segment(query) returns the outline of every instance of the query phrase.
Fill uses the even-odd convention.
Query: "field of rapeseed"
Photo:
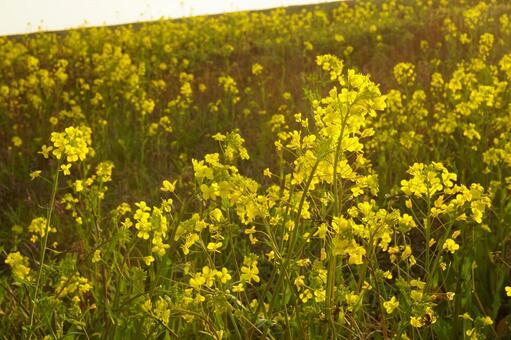
[[[0,339],[133,339],[488,339],[511,338],[511,3],[505,0],[368,0],[313,7],[231,14],[106,28],[95,28],[0,38]]]

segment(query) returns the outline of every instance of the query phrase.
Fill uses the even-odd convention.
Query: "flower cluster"
[[[21,280],[30,281],[31,279],[30,272],[29,259],[25,256],[24,256],[19,252],[14,252],[8,254],[4,262],[12,268],[12,272],[14,276],[17,280]]]

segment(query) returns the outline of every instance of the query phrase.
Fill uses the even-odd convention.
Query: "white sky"
[[[333,0],[0,0],[0,35],[25,33],[43,30],[58,30],[81,26],[94,26],[108,24],[117,24],[158,19],[162,17],[173,18],[193,15],[212,14],[232,11],[260,9],[292,5],[328,2]]]

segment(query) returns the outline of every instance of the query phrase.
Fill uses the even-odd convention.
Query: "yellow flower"
[[[92,259],[92,263],[96,263],[100,261],[101,259],[101,252],[98,248],[94,253]]]
[[[30,173],[31,180],[35,180],[34,179],[39,177],[42,172],[41,170],[36,170]]]
[[[315,301],[318,303],[324,302],[326,299],[326,291],[323,289],[318,289],[314,291]]]
[[[222,242],[209,242],[207,246],[208,251],[213,252],[221,252],[217,249],[220,249],[222,246]]]
[[[199,273],[196,273],[189,281],[190,286],[194,288],[196,290],[200,290],[201,286],[205,284],[206,282],[206,278],[201,275],[203,274]]]
[[[33,234],[31,239],[34,243],[39,237],[43,238],[46,234],[46,230],[49,232],[55,233],[56,231],[55,227],[48,226],[48,229],[46,229],[47,219],[44,217],[37,217],[32,220],[28,228],[29,231]]]
[[[299,297],[302,302],[305,303],[313,297],[313,295],[310,289],[306,289],[298,295],[300,296]]]
[[[407,199],[405,203],[405,204],[408,209],[412,209],[413,205],[413,204],[411,200],[412,199]]]
[[[409,63],[400,63],[396,65],[395,66],[393,70],[394,76],[398,84],[405,86],[410,86],[414,84],[416,76],[415,71],[415,67],[413,64]]]
[[[408,245],[406,245],[403,250],[401,256],[402,259],[407,259],[412,253],[411,247]]]
[[[148,266],[155,261],[155,258],[152,256],[145,256],[143,259],[145,264]]]
[[[60,167],[60,168],[64,175],[70,175],[70,169],[71,165],[70,163],[68,164],[62,164]]]
[[[383,277],[389,280],[393,278],[393,276],[391,272],[390,271],[386,271],[383,273]]]
[[[96,174],[99,179],[104,183],[111,181],[112,169],[113,171],[114,166],[113,162],[107,161],[103,162],[102,162],[97,166],[96,170]]]
[[[263,70],[263,66],[257,63],[256,63],[252,65],[252,73],[253,75],[257,75],[261,74]]]
[[[359,265],[363,264],[363,257],[366,253],[366,250],[361,246],[357,246],[355,242],[354,245],[350,247],[346,250],[346,252],[349,256],[348,264],[352,264]]]
[[[216,271],[215,274],[220,280],[222,283],[226,283],[226,282],[231,280],[231,276],[227,268],[223,267],[221,271]]]
[[[464,314],[458,316],[461,318],[465,320],[468,320],[473,321],[473,319],[469,314],[465,312]]]
[[[459,246],[453,239],[449,238],[444,242],[444,243],[442,247],[443,250],[446,250],[452,253],[453,255],[459,248]]]
[[[186,237],[185,242],[181,247],[184,255],[188,255],[190,251],[189,249],[194,243],[200,239],[198,235],[195,233],[191,233],[193,234],[188,234]]]
[[[170,316],[169,301],[166,300],[161,297],[160,297],[156,304],[155,308],[153,310],[155,316],[166,325],[168,324]]]
[[[215,331],[215,334],[214,339],[217,340],[222,340],[222,338],[223,340],[224,330],[218,330],[220,331]]]
[[[92,132],[90,128],[84,126],[77,128],[71,126],[67,128],[62,132],[52,132],[51,136],[51,140],[53,144],[52,153],[58,160],[65,156],[68,163],[72,163],[79,160],[83,161],[88,155],[93,153],[93,151],[90,147],[91,141],[91,136]],[[43,155],[47,158],[48,147],[43,146]]]
[[[258,240],[254,235],[256,232],[255,226],[250,227],[252,228],[246,229],[245,228],[244,233],[248,235],[249,235],[249,239],[252,245],[256,244],[258,241]]]
[[[410,295],[410,296],[414,301],[419,302],[421,301],[423,297],[423,293],[421,291],[415,290],[411,290]]]
[[[465,334],[469,337],[470,337],[471,340],[474,339],[472,340],[477,340],[479,337],[476,335],[478,334],[475,328],[471,328],[471,329],[466,330]]]
[[[172,182],[168,181],[169,180],[165,180],[162,182],[162,186],[160,189],[161,191],[166,192],[174,192],[175,190],[175,185],[176,181]]]
[[[226,137],[226,136],[220,133],[218,133],[214,135],[213,134],[212,138],[217,141],[225,141]]]
[[[209,215],[210,215],[211,219],[217,222],[219,222],[223,219],[223,215],[220,209],[216,208],[215,209],[211,211]]]
[[[355,294],[350,292],[345,295],[345,300],[348,306],[352,307],[358,303],[360,298],[360,295]]]
[[[414,279],[410,280],[410,286],[415,287],[422,290],[423,289],[425,288],[426,283],[422,281]]]
[[[43,145],[41,149],[42,150],[37,153],[44,155],[42,156],[47,159],[49,157],[49,153],[53,150],[53,146],[49,146]]]
[[[239,293],[244,291],[245,290],[244,288],[244,284],[242,283],[237,284],[239,285],[234,285],[233,288],[233,292]]]
[[[28,258],[24,256],[19,252],[15,252],[13,253],[9,253],[6,258],[5,263],[9,265],[12,269],[13,274],[15,278],[22,280],[30,280],[30,271]]]
[[[511,297],[511,288],[510,286],[506,286],[505,289],[506,295],[509,297]]]
[[[390,300],[383,302],[383,305],[385,309],[388,314],[392,314],[394,311],[399,305],[399,301],[393,296]]]
[[[83,181],[81,180],[76,180],[74,183],[74,188],[76,192],[80,192],[83,191],[84,187],[83,186]]]
[[[484,324],[484,325],[489,326],[493,324],[494,323],[491,317],[489,316],[485,316],[487,317],[482,318],[482,320]]]
[[[242,273],[240,277],[241,280],[244,281],[250,282],[252,280],[256,281],[254,282],[258,282],[260,281],[260,277],[258,276],[259,272],[257,265],[254,265],[250,267],[244,266],[241,267],[241,271]]]
[[[22,139],[18,136],[13,136],[11,140],[14,146],[16,147],[20,147],[23,143]]]
[[[418,328],[422,327],[423,325],[423,323],[420,317],[418,317],[412,316],[410,319],[410,323],[413,327]]]
[[[303,275],[299,275],[294,281],[294,283],[298,290],[300,290],[305,284],[304,280],[304,276]]]
[[[151,299],[147,299],[141,306],[142,310],[148,313],[150,313],[152,309],[152,303]]]
[[[275,257],[275,253],[272,249],[270,252],[266,253],[266,255],[268,259],[268,261],[273,261],[273,260]]]
[[[198,179],[206,178],[208,179],[212,179],[213,177],[213,173],[212,169],[205,165],[203,160],[199,161],[192,159],[192,163],[194,171],[194,176]]]

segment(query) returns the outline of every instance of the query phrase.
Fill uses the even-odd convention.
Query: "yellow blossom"
[[[449,238],[447,238],[442,247],[442,249],[446,250],[454,254],[459,248],[459,246],[453,239]]]
[[[31,180],[35,180],[34,179],[39,177],[42,172],[41,170],[36,170],[30,173]]]
[[[231,276],[227,268],[223,267],[221,271],[216,271],[216,275],[220,280],[222,283],[226,283],[226,282],[231,280]]]
[[[62,164],[60,167],[60,168],[64,175],[66,175],[66,176],[71,174],[70,171],[71,165],[70,163],[68,164]]]
[[[207,246],[208,251],[213,252],[220,252],[219,250],[222,246],[223,245],[222,242],[209,242]]]
[[[253,281],[258,282],[260,281],[260,277],[258,276],[259,272],[259,270],[257,266],[252,266],[248,267],[246,266],[242,266],[241,269],[242,274],[240,275],[240,279],[243,281],[249,282],[253,280]]]
[[[420,317],[412,316],[410,319],[410,323],[413,327],[418,328],[422,327],[424,325]]]
[[[172,182],[168,181],[169,180],[165,180],[162,182],[162,186],[160,189],[161,191],[168,192],[174,192],[175,190],[175,185],[176,181]]]
[[[394,295],[390,300],[382,302],[385,309],[388,314],[392,314],[397,307],[399,306],[399,302],[396,298]]]
[[[18,136],[13,136],[11,140],[14,146],[16,147],[20,147],[23,143],[22,139]]]
[[[93,256],[91,261],[93,262],[91,263],[96,263],[100,261],[101,259],[101,250],[97,249],[94,252]]]
[[[244,291],[245,290],[244,285],[243,283],[239,283],[239,284],[233,286],[233,292],[239,293]]]
[[[145,264],[148,266],[155,261],[154,257],[152,256],[145,256],[143,259]]]
[[[19,252],[8,253],[5,263],[9,265],[12,269],[12,272],[15,278],[22,280],[30,280],[30,271],[29,262],[28,258],[24,256]]]

